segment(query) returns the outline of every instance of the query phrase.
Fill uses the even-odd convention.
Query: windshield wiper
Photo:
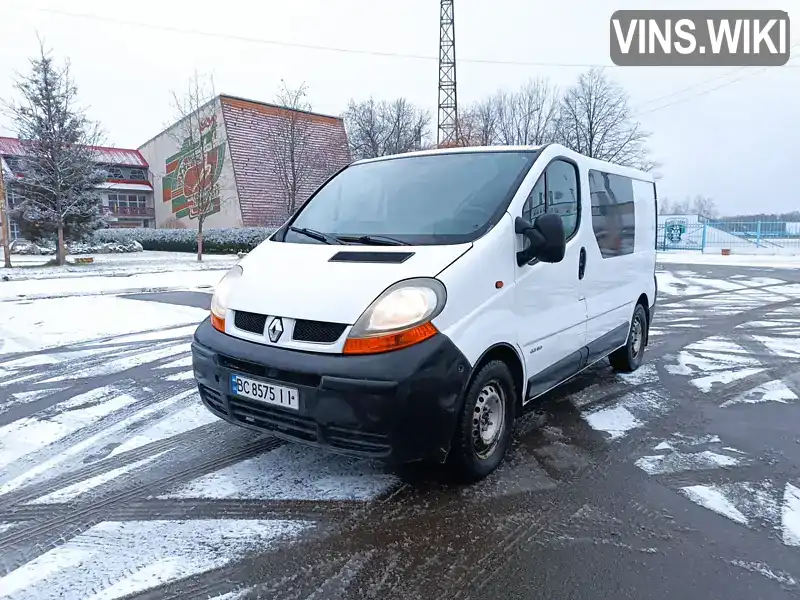
[[[362,244],[385,245],[411,245],[408,243],[392,237],[377,235],[378,236],[368,235],[364,235],[360,236],[339,236],[341,240],[357,242]]]
[[[312,229],[293,227],[294,226],[288,228],[294,232],[298,233],[325,243],[330,244],[343,245],[343,243],[340,239]]]

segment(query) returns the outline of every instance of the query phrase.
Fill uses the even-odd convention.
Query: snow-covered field
[[[213,270],[225,270],[234,265],[240,259],[235,255],[225,255],[205,254],[202,262],[197,262],[195,254],[176,252],[144,251],[146,252],[119,254],[93,254],[94,262],[87,265],[42,266],[54,258],[50,256],[12,255],[12,269],[0,268],[0,280],[7,276],[10,280],[43,279],[74,277],[128,275],[137,274]],[[71,262],[75,257],[67,256],[67,260]]]
[[[0,301],[14,299],[35,299],[108,294],[136,293],[149,291],[208,290],[217,284],[227,270],[238,262],[239,258],[234,255],[205,255],[203,263],[198,263],[194,255],[174,252],[144,252],[132,254],[98,255],[94,264],[82,266],[35,267],[43,262],[43,257],[14,257],[15,269],[0,269]]]
[[[225,274],[226,268],[216,269],[135,273],[130,274],[81,276],[50,278],[39,278],[24,280],[0,281],[0,301],[25,299],[30,300],[36,299],[147,292],[152,291],[211,290]]]
[[[0,269],[0,354],[25,352],[123,335],[127,333],[195,325],[205,318],[207,312],[193,307],[160,304],[121,298],[117,295],[164,291],[200,291],[211,292],[227,270],[239,260],[236,256],[207,255],[203,263],[198,263],[194,255],[166,252],[144,252],[133,254],[99,255],[97,264],[86,266]],[[26,259],[31,263],[41,262],[43,257],[14,257]],[[8,282],[2,280],[2,273],[10,273]]]
[[[694,251],[670,251],[668,252],[658,252],[658,263],[663,265],[676,264],[703,265],[751,267],[762,267],[768,269],[795,268],[800,266],[800,252],[796,255],[754,255],[734,254],[726,256],[719,254],[706,254]]]

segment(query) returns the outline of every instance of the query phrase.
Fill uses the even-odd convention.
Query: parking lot
[[[84,301],[84,319],[107,303],[124,303],[149,332],[67,341],[41,352],[0,353],[0,596],[16,599],[81,598],[297,598],[660,598],[693,597],[739,599],[794,598],[800,591],[800,278],[797,269],[659,264],[659,301],[644,365],[631,375],[614,375],[606,361],[548,395],[538,408],[519,421],[511,453],[499,470],[477,486],[458,487],[439,469],[415,467],[392,472],[379,465],[281,442],[219,421],[200,404],[192,378],[189,342],[210,298],[206,292],[158,292]],[[75,315],[77,297],[8,302],[35,326],[44,316]]]

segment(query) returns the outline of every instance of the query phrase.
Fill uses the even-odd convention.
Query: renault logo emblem
[[[279,317],[275,317],[271,322],[267,330],[269,339],[273,343],[277,343],[281,336],[284,330],[283,328],[282,319]]]

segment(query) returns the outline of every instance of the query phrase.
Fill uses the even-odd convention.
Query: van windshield
[[[345,169],[320,189],[301,210],[285,234],[284,241],[303,243],[336,243],[337,238],[344,243],[433,245],[470,242],[481,236],[498,221],[537,156],[535,151],[484,151],[402,157],[354,165]]]

